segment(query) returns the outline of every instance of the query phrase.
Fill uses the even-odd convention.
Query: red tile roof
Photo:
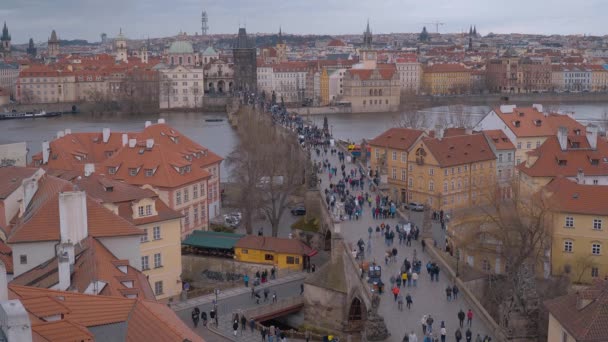
[[[562,212],[574,213],[590,215],[597,215],[608,216],[608,205],[606,205],[606,199],[608,199],[608,186],[579,184],[575,182],[562,177],[557,177],[544,187],[545,191],[551,195],[551,209]]]
[[[368,142],[371,146],[384,147],[401,150],[409,150],[416,140],[424,134],[425,131],[406,128],[391,128]]]
[[[577,342],[603,342],[608,340],[608,281],[603,280],[596,283],[593,287],[570,294],[546,301],[544,304],[549,311]],[[579,306],[579,304],[588,304],[584,306]]]
[[[506,135],[502,130],[485,130],[481,132],[488,137],[493,143],[497,150],[514,150],[515,147]]]
[[[278,253],[283,253],[301,255],[308,255],[314,250],[299,239],[294,239],[271,237],[252,235],[246,235],[246,236],[238,240],[234,247],[237,248],[244,248],[249,249],[270,251]]]
[[[472,71],[459,64],[434,64],[430,66],[425,66],[423,69],[425,74],[426,73],[453,73],[458,72],[467,73]]]
[[[380,67],[380,63],[378,69],[349,69],[345,72],[353,77],[357,77],[361,80],[366,80],[370,79],[372,75],[378,73],[381,79],[388,80],[392,79],[395,74],[396,74],[396,70],[393,63],[392,67],[388,66],[384,67]]]
[[[555,177],[560,176],[569,177],[575,177],[578,173],[579,169],[583,171],[585,175],[598,176],[608,176],[608,141],[598,138],[596,151],[588,148],[588,143],[585,136],[578,136],[586,145],[581,144],[582,148],[570,148],[563,152],[556,136],[551,136],[541,146],[531,153],[539,158],[531,165],[527,166],[524,162],[517,167],[520,171],[532,177]],[[577,137],[570,136],[568,141]],[[593,160],[597,161],[595,166]]]
[[[580,130],[582,136],[586,136],[586,131],[585,127],[574,119],[567,115],[563,114],[547,113],[547,114],[540,112],[535,108],[531,107],[518,107],[514,108],[512,113],[505,113],[501,112],[500,107],[495,107],[493,110],[504,122],[517,137],[544,137],[556,135],[560,126],[567,127],[570,135],[574,135],[576,129]]]
[[[130,299],[119,297],[91,295],[14,285],[9,285],[9,298],[14,299],[20,299],[30,315],[34,333],[49,341],[66,341],[67,331],[71,332],[79,340],[89,338],[86,332],[91,333],[90,328],[113,323],[124,323],[126,327],[125,341],[183,341],[187,339],[193,342],[203,342],[204,340],[184,324],[172,310],[165,305],[153,301],[138,299]],[[27,305],[27,299],[47,297],[60,301],[63,306],[57,307],[56,314],[60,314],[67,308],[68,312],[57,322],[65,322],[79,329],[65,325],[63,330],[56,326],[50,326],[41,319],[44,318],[35,314],[38,310],[35,304]],[[50,309],[44,314],[53,313]]]
[[[341,47],[348,46],[341,40],[337,39],[333,39],[333,40],[329,42],[327,46],[330,47]]]
[[[7,240],[9,244],[16,243],[39,241],[60,241],[59,196],[59,192],[73,190],[73,186],[69,182],[50,176],[46,176],[41,179],[38,189],[25,213],[11,230]],[[88,195],[86,201],[87,206],[88,234],[94,237],[106,237],[119,236],[140,235],[141,231],[128,221],[116,215]]]
[[[442,139],[430,138],[423,138],[423,142],[427,147],[429,151],[435,158],[441,167],[446,167],[492,160],[496,160],[496,156],[485,138],[482,134],[473,134],[471,135],[465,135],[446,137]]]
[[[39,169],[35,168],[15,167],[0,167],[0,200],[6,198],[21,186],[23,179],[31,177]]]

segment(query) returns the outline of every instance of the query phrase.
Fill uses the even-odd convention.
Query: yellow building
[[[591,91],[598,92],[604,92],[608,90],[608,70],[604,69],[603,65],[590,65],[588,66],[591,70]]]
[[[329,94],[329,72],[326,66],[322,70],[320,78],[320,86],[321,106],[325,106],[329,105],[330,101]]]
[[[391,128],[370,141],[369,145],[371,149],[371,164],[372,170],[380,172],[386,172],[388,176],[387,180],[391,190],[392,198],[400,202],[407,202],[408,178],[408,154],[413,144],[414,144],[426,135],[424,131],[405,128]]]
[[[299,240],[282,238],[247,235],[239,240],[234,246],[235,258],[238,261],[276,266],[280,269],[302,270],[309,265],[310,257],[316,254],[316,250],[313,249]]]
[[[496,156],[483,134],[459,135],[442,138],[442,133],[436,134],[437,138],[422,138],[413,146],[408,155],[408,195],[409,201],[422,203],[434,210],[450,211],[486,203],[490,200],[494,187],[496,172],[495,168]]]
[[[181,214],[170,208],[151,190],[139,188],[125,183],[112,180],[96,174],[73,180],[74,184],[91,196],[102,202],[105,207],[133,224],[144,233],[141,237],[139,246],[133,246],[140,249],[141,265],[131,265],[141,270],[147,277],[151,287],[155,293],[156,299],[163,299],[179,295],[182,291],[181,274],[182,270],[181,247]]]
[[[422,91],[428,94],[434,95],[457,94],[463,94],[471,91],[471,71],[460,64],[434,64],[423,69],[423,82]]]
[[[577,342],[608,341],[608,319],[605,313],[606,307],[608,304],[608,281],[605,280],[596,282],[592,287],[546,301],[544,304],[549,313],[547,341],[566,342]]]
[[[574,283],[590,283],[597,279],[604,279],[608,274],[608,259],[604,253],[608,250],[608,206],[606,202],[608,195],[608,186],[579,184],[564,178],[557,178],[544,188],[551,197],[551,209],[554,213],[553,218],[553,235],[551,257],[552,275],[568,275]]]

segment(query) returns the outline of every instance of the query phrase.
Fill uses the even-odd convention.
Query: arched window
[[[369,91],[369,95],[372,96],[373,96],[373,91],[371,88]]]
[[[351,321],[357,321],[362,320],[362,306],[361,302],[359,298],[355,297],[351,303],[349,311],[348,320]]]
[[[363,100],[363,106],[367,105],[366,104],[366,100]]]
[[[443,188],[444,192],[447,192],[448,190],[448,182],[446,181],[444,181]]]
[[[379,96],[382,96],[382,89],[379,89]]]

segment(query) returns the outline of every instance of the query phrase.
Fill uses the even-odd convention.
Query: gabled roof
[[[7,240],[8,244],[39,241],[60,241],[59,193],[65,191],[73,191],[73,187],[69,182],[50,176],[44,176],[39,182],[39,187],[24,215],[16,223],[9,233]],[[141,235],[141,231],[126,220],[115,214],[87,195],[86,202],[87,207],[88,231],[89,236],[96,237],[104,237]]]
[[[193,342],[203,342],[204,340],[184,324],[172,310],[165,305],[154,301],[119,297],[91,295],[14,285],[9,285],[9,298],[21,300],[30,315],[33,332],[48,341],[66,341],[66,335],[70,338],[75,337],[79,340],[86,340],[95,333],[88,328],[99,327],[109,324],[122,323],[126,326],[126,332],[121,340],[128,341],[180,341],[189,340]],[[62,305],[53,310],[49,307],[45,314],[54,313],[58,315],[63,314],[59,321],[52,322],[56,325],[51,326],[43,320],[44,316],[40,316],[36,303],[28,303],[27,299],[47,297],[53,300],[59,301]],[[68,336],[68,332],[73,334]]]
[[[474,134],[470,135],[465,135],[446,137],[442,139],[432,138],[422,138],[425,145],[438,162],[440,167],[446,167],[466,164],[491,160],[495,160],[496,156],[485,138],[482,134]]]
[[[76,246],[75,260],[71,277],[71,289],[84,294],[91,283],[102,282],[106,285],[100,285],[98,294],[108,296],[123,296],[123,291],[129,290],[129,294],[135,294],[139,298],[154,300],[155,296],[144,274],[130,266],[128,261],[118,259],[101,243],[97,239],[89,237]],[[46,288],[51,288],[59,283],[58,264],[58,259],[56,257],[14,278],[11,284]],[[132,281],[133,285],[129,288],[122,283],[126,281]],[[119,266],[123,267],[126,273],[120,270]]]
[[[549,300],[544,303],[547,309],[577,342],[602,342],[608,340],[608,282],[599,280],[591,288]],[[583,306],[578,304],[587,304]]]
[[[490,139],[497,150],[514,150],[515,147],[503,131],[498,129],[496,130],[485,130],[481,132]]]
[[[575,130],[579,129],[583,137],[586,133],[586,128],[574,119],[567,115],[563,114],[547,113],[547,114],[540,112],[534,107],[515,107],[512,113],[503,113],[498,106],[492,109],[511,131],[518,137],[544,137],[556,135],[560,126],[568,128],[568,135],[574,135]]]
[[[606,205],[606,199],[608,199],[608,186],[604,185],[594,185],[578,184],[577,182],[569,180],[563,177],[557,177],[543,188],[551,195],[551,209],[557,211],[590,215],[597,215],[608,216],[608,205]]]
[[[562,151],[558,140],[556,136],[551,136],[540,147],[533,151],[529,152],[538,157],[536,161],[531,165],[524,163],[517,166],[520,171],[532,177],[555,177],[560,176],[569,177],[573,177],[577,175],[579,170],[583,171],[585,175],[598,176],[608,176],[608,142],[603,139],[597,139],[597,148],[594,150],[590,149],[588,143],[586,136],[568,136],[568,150]],[[573,139],[580,138],[580,148],[570,148]],[[591,161],[597,160],[595,166]]]
[[[425,131],[406,128],[391,128],[368,142],[371,146],[386,147],[393,149],[402,150],[408,151],[420,136],[421,137]]]
[[[313,249],[300,240],[296,239],[283,238],[252,235],[247,235],[236,242],[234,248],[244,248],[249,249],[270,251],[278,253],[284,253],[300,255],[307,255],[313,252]]]

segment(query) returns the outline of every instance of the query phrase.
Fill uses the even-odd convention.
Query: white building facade
[[[203,106],[204,84],[204,72],[203,68],[197,67],[188,67],[181,65],[175,66],[167,66],[158,69],[160,73],[160,87],[159,106],[161,109],[182,108],[199,108]]]
[[[418,94],[420,87],[422,77],[422,68],[420,63],[416,59],[412,59],[398,58],[396,62],[396,68],[399,75],[400,85],[402,91]]]

